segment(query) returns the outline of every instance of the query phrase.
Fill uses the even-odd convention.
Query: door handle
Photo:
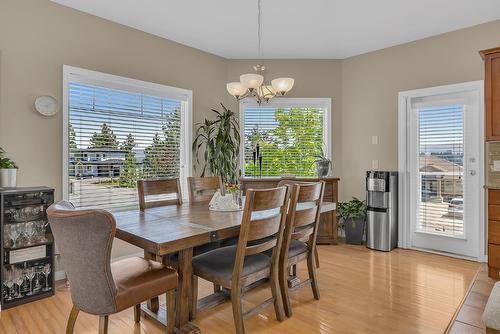
[[[475,176],[476,175],[476,171],[474,170],[470,170],[469,173],[471,176]]]

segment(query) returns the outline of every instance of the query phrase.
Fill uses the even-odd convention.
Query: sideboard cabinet
[[[262,189],[276,187],[281,180],[292,180],[306,182],[316,182],[320,180],[325,181],[324,201],[338,203],[338,186],[339,178],[329,177],[318,178],[316,177],[298,177],[292,178],[270,177],[263,177],[259,178],[255,177],[243,177],[239,179],[243,193],[247,189]],[[317,241],[318,244],[337,244],[338,240],[336,211],[332,211],[321,214],[321,218],[318,232]]]
[[[485,133],[486,141],[496,141],[500,140],[500,47],[481,51],[479,51],[484,60],[485,68]]]

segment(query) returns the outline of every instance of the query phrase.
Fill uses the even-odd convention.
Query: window
[[[136,181],[143,178],[152,179],[180,177],[183,181],[190,171],[190,125],[191,91],[65,66],[64,71],[64,181],[64,198],[70,201],[78,208],[103,208],[107,209],[137,205]]]
[[[330,99],[278,98],[270,103],[260,105],[244,101],[240,102],[240,118],[243,146],[241,163],[245,177],[257,175],[268,176],[294,175],[299,176],[316,176],[316,170],[314,162],[319,154],[323,151],[326,156],[330,158],[331,126],[330,107],[331,103]],[[254,163],[254,153],[258,144],[262,158],[262,172],[260,171],[258,158]]]

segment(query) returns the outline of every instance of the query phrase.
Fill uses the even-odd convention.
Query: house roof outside
[[[420,172],[433,172],[454,173],[462,173],[464,168],[460,165],[436,155],[421,155],[419,160],[420,164]]]

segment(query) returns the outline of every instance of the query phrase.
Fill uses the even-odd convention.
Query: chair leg
[[[77,306],[73,305],[72,309],[69,316],[66,329],[66,334],[73,334],[75,323],[80,310],[79,309]]]
[[[171,290],[166,293],[167,311],[167,320],[166,333],[169,334],[173,334],[174,332],[175,315],[176,299],[176,290]]]
[[[195,320],[197,315],[197,311],[198,291],[198,276],[194,275],[192,275],[192,284],[191,288],[192,288],[191,294],[190,309],[190,318],[191,320]]]
[[[98,333],[101,334],[107,334],[108,332],[108,316],[100,316],[99,319],[99,329]]]
[[[141,318],[141,304],[138,304],[134,306],[134,321],[135,323],[139,323]]]
[[[307,262],[309,277],[311,281],[311,286],[313,294],[315,299],[319,300],[320,298],[319,286],[318,285],[316,271],[316,264],[315,259],[314,252],[310,252],[308,255]]]
[[[271,273],[270,280],[270,284],[271,288],[272,296],[274,300],[274,306],[277,320],[279,321],[283,321],[285,317],[284,311],[283,308],[283,302],[280,289],[279,271],[278,268],[273,268]]]
[[[243,320],[243,315],[241,297],[241,288],[237,287],[239,288],[232,288],[231,291],[231,300],[232,306],[233,316],[236,332],[238,334],[244,334],[245,332]]]
[[[319,268],[320,266],[318,251],[317,245],[315,248],[315,256],[316,268]]]
[[[292,310],[289,297],[288,284],[288,279],[290,272],[290,268],[287,266],[283,266],[285,267],[280,267],[279,276],[279,283],[285,313],[287,317],[291,317],[293,313],[292,314]]]

